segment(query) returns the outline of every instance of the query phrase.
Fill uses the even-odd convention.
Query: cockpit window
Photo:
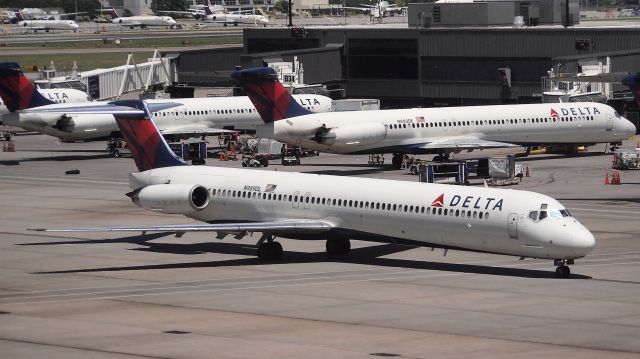
[[[615,112],[615,117],[617,118],[621,118],[621,116],[616,110]]]
[[[547,218],[548,214],[547,215],[547,211],[540,211],[539,216],[539,220],[541,220],[545,218]]]
[[[532,220],[537,220],[538,212],[536,211],[531,211],[529,214],[529,218]]]
[[[561,209],[560,212],[561,213],[563,217],[571,217],[571,216],[570,212],[566,209]]]

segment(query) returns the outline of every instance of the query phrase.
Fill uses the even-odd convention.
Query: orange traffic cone
[[[530,167],[526,166],[525,175],[525,177],[530,177],[530,173],[529,168]]]
[[[606,171],[605,174],[605,179],[604,184],[606,185],[610,185],[610,181],[608,171]]]
[[[621,180],[620,175],[618,171],[614,171],[613,180],[613,184],[619,185],[621,184]]]

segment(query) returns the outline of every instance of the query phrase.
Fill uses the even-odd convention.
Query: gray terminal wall
[[[523,16],[526,24],[561,24],[565,23],[566,5],[565,0],[523,1],[514,0],[514,1],[482,1],[467,3],[408,3],[408,21],[409,27],[497,26],[512,25],[516,16]],[[579,5],[577,0],[569,0],[570,21],[573,25],[579,23]],[[527,21],[531,18],[532,22]]]
[[[507,67],[511,69],[512,86],[520,102],[540,102],[541,78],[555,65],[558,57],[569,56],[595,56],[599,53],[612,52],[612,71],[640,71],[640,58],[634,50],[640,49],[640,28],[587,28],[537,27],[521,29],[508,28],[438,29],[346,28],[306,28],[306,36],[301,39],[293,38],[289,29],[267,28],[248,28],[244,30],[244,43],[240,53],[228,53],[228,60],[222,60],[219,50],[186,51],[180,54],[178,72],[206,82],[206,77],[192,73],[206,69],[213,71],[231,71],[234,65],[260,65],[265,59],[278,57],[289,59],[296,54],[303,64],[307,83],[341,83],[345,90],[345,96],[351,98],[380,98],[384,106],[389,103],[425,105],[440,104],[499,103],[502,88],[498,68]],[[576,41],[589,40],[589,49],[576,47]]]

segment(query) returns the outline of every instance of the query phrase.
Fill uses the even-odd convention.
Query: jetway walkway
[[[169,72],[169,59],[160,57],[157,49],[149,61],[135,64],[132,52],[129,54],[125,65],[106,69],[98,69],[79,72],[74,69],[69,76],[55,76],[55,70],[45,72],[45,78],[34,81],[38,88],[76,88],[81,87],[95,100],[117,99],[124,93],[148,89],[155,85],[167,85],[171,82]]]

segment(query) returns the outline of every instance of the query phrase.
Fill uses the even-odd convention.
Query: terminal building
[[[176,80],[190,85],[207,86],[229,83],[228,73],[238,66],[261,66],[270,61],[291,61],[295,55],[304,66],[305,83],[322,83],[328,85],[336,97],[359,98],[379,98],[384,108],[412,106],[436,106],[514,102],[533,103],[541,101],[542,80],[552,68],[557,72],[578,72],[579,59],[611,57],[611,72],[631,72],[640,70],[640,28],[604,27],[579,27],[543,26],[516,28],[510,27],[438,28],[393,28],[372,26],[368,27],[322,27],[290,30],[286,28],[245,28],[243,47],[187,51],[172,55],[174,59],[173,66]]]

